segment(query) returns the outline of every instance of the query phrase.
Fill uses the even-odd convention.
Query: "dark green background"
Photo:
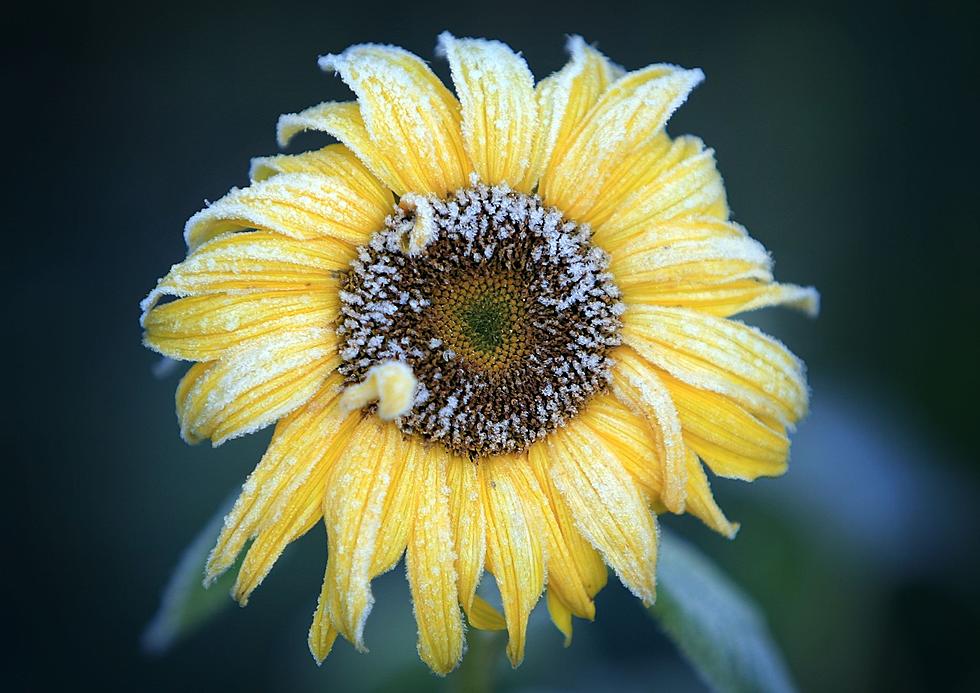
[[[539,78],[562,65],[564,34],[578,32],[630,69],[660,60],[704,68],[707,78],[668,127],[673,134],[696,133],[717,150],[734,216],[774,253],[779,278],[820,287],[824,308],[818,321],[780,312],[750,318],[783,338],[809,364],[814,412],[800,427],[788,476],[751,485],[719,481],[714,489],[743,531],[731,544],[682,517],[663,520],[712,555],[762,606],[803,690],[976,690],[980,687],[977,534],[977,114],[973,101],[978,83],[975,3],[817,6],[670,3],[510,4],[329,3],[264,5],[229,3],[30,6],[5,20],[6,203],[4,349],[10,374],[5,421],[8,552],[4,559],[8,682],[19,688],[80,687],[187,690],[209,687],[278,690],[427,689],[438,684],[415,659],[413,630],[401,568],[380,580],[367,636],[372,654],[357,657],[345,643],[317,670],[304,645],[324,563],[323,534],[317,529],[289,551],[246,610],[232,609],[160,659],[141,654],[138,637],[182,548],[259,458],[268,433],[220,447],[186,447],[179,439],[173,411],[174,378],[154,379],[155,356],[140,347],[137,302],[184,250],[180,232],[187,216],[245,180],[249,157],[273,152],[276,116],[325,100],[349,98],[340,80],[317,71],[315,57],[361,41],[392,42],[431,58],[438,31],[501,38],[523,53]],[[613,584],[599,597],[597,623],[580,625],[570,651],[544,623],[533,623],[526,662],[516,673],[501,672],[500,685],[514,689],[699,690],[700,683],[634,601]],[[296,146],[315,147],[324,140],[304,135]]]

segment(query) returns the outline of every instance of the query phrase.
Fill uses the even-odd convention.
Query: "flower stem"
[[[503,631],[483,631],[471,628],[468,639],[468,649],[459,669],[449,680],[449,690],[461,693],[488,693],[494,689],[494,675],[500,657],[504,651],[505,635]]]

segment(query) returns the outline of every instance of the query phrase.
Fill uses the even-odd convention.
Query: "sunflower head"
[[[423,660],[439,675],[454,669],[465,648],[464,618],[475,628],[508,630],[508,655],[516,667],[523,657],[527,618],[543,593],[553,622],[570,641],[573,616],[591,620],[610,566],[625,586],[647,604],[655,599],[656,513],[689,513],[728,537],[737,531],[714,502],[705,472],[748,480],[784,472],[791,428],[808,407],[803,365],[782,344],[730,316],[779,303],[816,313],[816,291],[773,282],[770,255],[731,220],[712,151],[696,138],[667,136],[666,121],[703,77],[700,71],[657,64],[627,73],[577,36],[569,40],[569,63],[536,83],[524,60],[501,42],[441,35],[436,51],[450,63],[454,94],[413,54],[391,46],[359,45],[319,60],[352,88],[356,101],[324,103],[279,119],[281,144],[303,129],[324,132],[340,141],[315,151],[253,159],[250,186],[232,191],[187,221],[188,257],[159,281],[142,305],[146,345],[170,357],[194,362],[176,390],[181,433],[190,443],[209,438],[215,444],[275,423],[273,439],[229,515],[207,565],[208,583],[227,570],[250,541],[233,593],[244,604],[289,543],[322,522],[329,555],[308,643],[318,662],[327,656],[338,634],[364,650],[364,627],[373,603],[371,580],[405,558]],[[501,603],[491,605],[477,591],[485,571],[495,578]]]

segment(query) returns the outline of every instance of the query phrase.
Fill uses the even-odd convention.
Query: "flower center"
[[[605,386],[609,378],[608,350],[619,344],[623,303],[607,269],[608,257],[590,242],[590,229],[565,220],[557,210],[543,208],[538,198],[503,189],[474,185],[446,199],[426,198],[414,209],[399,209],[359,252],[342,281],[339,333],[342,341],[340,370],[350,385],[361,381],[372,366],[391,359],[409,364],[420,383],[412,409],[396,421],[403,431],[446,445],[452,452],[474,458],[522,450],[575,415],[588,398]]]

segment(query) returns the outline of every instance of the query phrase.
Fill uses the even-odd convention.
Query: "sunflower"
[[[175,393],[181,435],[191,444],[208,438],[215,445],[275,423],[272,441],[228,516],[205,571],[211,583],[247,548],[232,594],[244,605],[287,545],[323,520],[329,556],[308,644],[321,663],[339,634],[364,651],[364,624],[373,604],[371,581],[405,558],[422,659],[438,675],[452,671],[464,653],[466,626],[508,631],[507,655],[516,667],[524,656],[527,619],[543,593],[554,624],[570,641],[573,617],[594,619],[594,598],[607,581],[607,565],[644,604],[654,602],[658,513],[690,513],[726,537],[738,530],[715,504],[703,465],[717,475],[749,480],[785,471],[791,427],[806,413],[808,394],[803,364],[780,343],[729,316],[764,306],[787,304],[815,314],[818,298],[814,289],[774,283],[767,251],[731,220],[713,154],[697,137],[668,137],[665,122],[703,77],[702,72],[660,63],[628,73],[578,37],[568,40],[569,63],[537,84],[522,57],[500,42],[442,35],[436,50],[449,61],[455,96],[419,57],[393,46],[358,45],[318,60],[324,70],[338,72],[357,101],[324,103],[278,120],[280,145],[305,130],[325,132],[340,142],[315,151],[253,159],[249,187],[233,190],[189,219],[184,230],[189,255],[161,279],[142,304],[146,346],[171,358],[193,362]],[[495,578],[503,613],[476,592],[485,570]]]

